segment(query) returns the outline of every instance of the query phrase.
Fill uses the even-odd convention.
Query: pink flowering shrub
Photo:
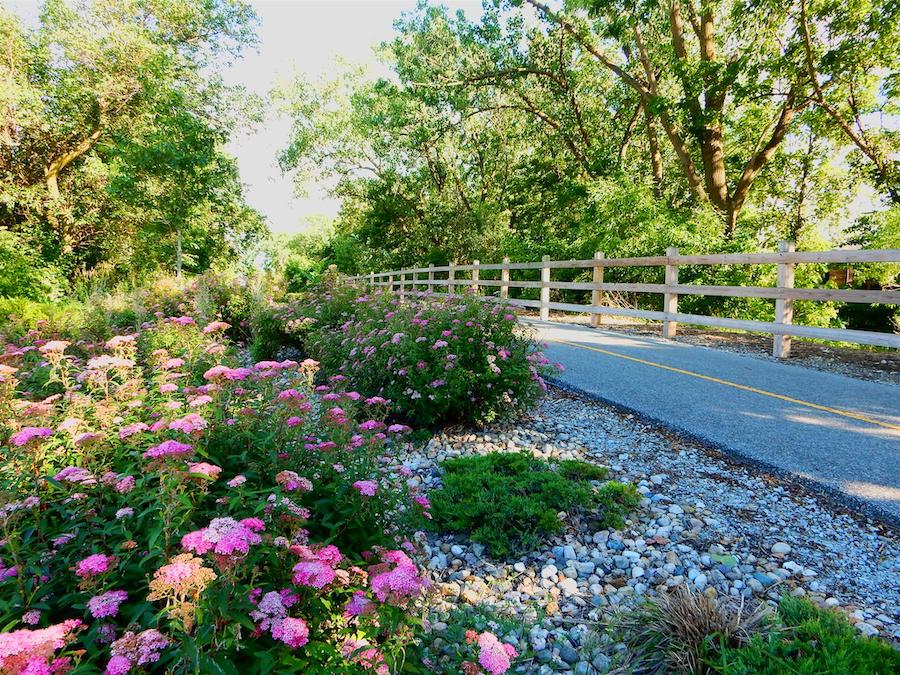
[[[465,296],[440,297],[423,293],[407,293],[404,303],[394,294],[379,293],[369,294],[350,286],[320,289],[302,310],[316,322],[304,336],[304,346],[322,365],[324,372],[344,375],[349,385],[371,396],[379,396],[391,401],[396,412],[424,424],[464,421],[480,423],[515,416],[529,406],[545,387],[543,378],[553,370],[548,361],[525,334],[508,307]]]
[[[407,486],[391,457],[391,449],[406,442],[410,427],[384,422],[391,409],[386,398],[362,396],[340,375],[314,386],[315,361],[238,362],[224,326],[180,313],[156,317],[141,329],[88,345],[30,338],[33,344],[0,347],[0,622],[0,673],[59,673],[80,669],[113,675],[144,672],[271,672],[274,664],[286,672],[394,672],[401,664],[418,628],[428,587],[416,562],[416,530],[430,507],[427,496]],[[41,388],[30,386],[29,372],[42,371]]]

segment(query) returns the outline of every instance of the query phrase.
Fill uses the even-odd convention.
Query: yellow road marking
[[[878,420],[853,412],[829,407],[729,381],[678,368],[596,347],[560,339],[543,338],[549,342],[554,342],[593,351],[681,374],[769,397],[795,404],[868,423],[874,425],[894,430],[900,431],[900,426]]]

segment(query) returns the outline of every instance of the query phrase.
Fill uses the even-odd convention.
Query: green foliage
[[[249,5],[241,0],[87,0],[78,3],[44,0],[36,26],[24,26],[11,11],[0,7],[0,38],[6,54],[0,69],[0,106],[5,116],[0,127],[0,230],[11,230],[36,257],[35,266],[46,269],[47,283],[61,276],[69,281],[136,278],[160,268],[202,272],[220,261],[235,257],[265,230],[260,216],[245,204],[235,161],[221,150],[236,127],[255,116],[251,99],[222,83],[221,72],[230,59],[255,42],[255,18]],[[37,297],[28,282],[14,294]],[[5,272],[0,268],[0,289]]]
[[[65,287],[65,282],[58,270],[44,262],[37,253],[28,244],[15,234],[0,228],[0,298],[19,297],[42,301],[57,299]]]
[[[636,510],[640,504],[642,497],[633,484],[611,481],[601,486],[596,495],[596,500],[601,510],[601,525],[606,528],[618,529],[624,526],[624,519],[626,515]]]
[[[745,646],[723,648],[708,663],[715,671],[733,675],[744,673],[820,673],[825,674],[864,673],[883,675],[900,671],[900,653],[889,644],[881,640],[861,636],[844,616],[833,610],[820,608],[805,599],[788,596],[781,600],[776,615],[777,624],[783,629],[773,631],[767,635],[757,635]]]
[[[527,409],[543,390],[543,376],[550,371],[546,358],[538,351],[536,343],[520,330],[516,317],[506,307],[465,296],[439,298],[425,294],[409,294],[405,303],[393,294],[366,294],[352,286],[340,285],[313,291],[294,313],[315,321],[303,338],[306,351],[321,363],[324,370],[344,375],[353,386],[371,396],[379,395],[392,401],[397,412],[420,425],[455,422],[484,423],[513,417]],[[294,319],[286,326],[297,326],[290,333],[305,329],[304,319]]]
[[[441,531],[464,532],[473,540],[484,544],[491,556],[502,557],[531,550],[545,538],[560,531],[563,526],[556,513],[580,507],[586,508],[593,503],[593,490],[587,482],[569,479],[551,469],[547,463],[523,453],[493,453],[485,455],[450,459],[443,462],[443,488],[431,494],[433,527]]]
[[[578,480],[597,481],[607,479],[609,472],[608,468],[580,460],[561,460],[558,466],[558,472],[564,477],[571,480]]]

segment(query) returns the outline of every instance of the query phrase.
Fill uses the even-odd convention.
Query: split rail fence
[[[483,264],[476,260],[471,263],[396,270],[349,277],[351,281],[367,283],[370,287],[384,287],[401,294],[424,287],[432,290],[444,288],[449,295],[465,289],[481,297],[539,310],[541,319],[548,320],[550,310],[590,314],[592,326],[601,325],[603,315],[628,317],[662,322],[664,338],[675,338],[677,323],[767,333],[774,335],[773,355],[782,359],[789,356],[792,336],[879,346],[900,349],[900,335],[893,333],[805,326],[793,323],[794,300],[900,305],[900,291],[884,290],[794,288],[794,272],[797,264],[900,263],[900,249],[843,250],[796,252],[792,242],[782,242],[775,253],[680,255],[676,248],[671,248],[662,256],[611,259],[598,251],[591,260],[552,261],[547,255],[541,262],[512,262],[506,257],[501,263]],[[682,284],[678,282],[678,267],[689,265],[758,265],[777,264],[777,285],[773,287],[721,286]],[[677,310],[680,295],[720,296],[775,299],[775,322],[770,322],[681,313]],[[604,283],[604,270],[609,267],[646,267],[661,266],[665,268],[665,283]],[[662,294],[663,311],[616,307],[603,304],[606,292],[626,292]],[[590,304],[550,302],[550,292],[554,289],[592,292]],[[551,272],[558,269],[592,269],[592,281],[553,281]],[[540,289],[540,300],[509,298],[509,288]],[[540,281],[511,280],[510,272],[517,270],[540,270]],[[500,279],[481,279],[480,271],[500,271]],[[482,288],[499,288],[498,295],[481,295]]]

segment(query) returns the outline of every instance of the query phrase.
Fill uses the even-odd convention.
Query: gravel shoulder
[[[521,636],[534,655],[533,672],[598,672],[609,666],[620,646],[604,643],[605,626],[619,611],[684,583],[707,594],[774,603],[784,594],[804,595],[822,605],[842,608],[861,633],[900,640],[900,536],[897,531],[849,512],[794,483],[742,464],[713,449],[685,440],[636,417],[605,405],[554,389],[526,419],[477,431],[447,431],[434,436],[426,445],[399,457],[427,490],[440,487],[439,462],[445,458],[496,451],[525,451],[547,460],[579,459],[610,467],[612,479],[633,482],[644,496],[643,504],[620,531],[596,530],[590,514],[565,514],[566,532],[522,557],[510,560],[490,560],[481,546],[463,537],[429,535],[425,550],[439,600],[434,614],[439,631],[442,617],[460,605],[483,605],[536,626]]]

